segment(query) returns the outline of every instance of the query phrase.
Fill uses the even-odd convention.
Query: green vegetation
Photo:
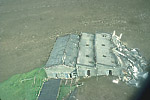
[[[64,96],[65,97],[70,93],[70,89],[72,92],[74,90],[76,86],[74,85],[70,87],[70,85],[66,84],[68,85],[62,84],[61,83],[59,95],[58,98],[58,100],[62,100]]]
[[[43,79],[46,78],[46,74],[43,68],[37,68],[32,71],[27,73],[22,74],[18,74],[13,76],[9,79],[1,83],[0,84],[0,99],[3,100],[36,100],[38,94],[43,82]]]
[[[44,78],[46,78],[46,74],[43,68],[37,68],[35,69],[30,72],[22,74],[18,74],[13,76],[7,80],[1,83],[0,84],[0,100],[36,100],[42,85]],[[63,82],[60,87],[60,90],[58,100],[62,100],[62,98],[67,96],[69,94],[70,90],[72,91],[74,90],[76,86],[74,85],[73,84],[70,88],[70,84],[66,84],[66,86]]]

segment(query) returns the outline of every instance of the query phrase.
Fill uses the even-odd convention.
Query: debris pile
[[[122,34],[119,36],[115,35],[115,30],[114,33],[112,35],[112,42],[113,42],[115,46],[112,50],[115,55],[117,59],[117,63],[121,68],[121,72],[120,70],[121,74],[120,72],[121,75],[119,79],[127,83],[128,84],[138,87],[140,86],[141,81],[145,79],[146,77],[147,79],[148,74],[149,73],[145,71],[146,67],[147,67],[147,63],[145,59],[140,55],[142,54],[140,54],[138,49],[128,49],[125,45],[124,46],[120,40],[122,35]]]

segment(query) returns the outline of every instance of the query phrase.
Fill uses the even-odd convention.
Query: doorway
[[[70,78],[72,78],[72,73],[70,73]]]
[[[87,76],[90,76],[90,70],[87,70]]]
[[[57,72],[55,75],[56,78],[58,78]]]
[[[109,75],[113,76],[112,75],[112,70],[109,70]]]

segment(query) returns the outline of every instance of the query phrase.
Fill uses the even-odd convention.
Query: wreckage
[[[137,87],[139,87],[142,80],[147,78],[148,76],[148,72],[146,72],[146,68],[148,67],[145,58],[142,57],[139,51],[140,50],[136,48],[128,49],[125,45],[124,46],[120,40],[122,35],[121,33],[120,37],[116,36],[114,31],[112,36],[112,40],[115,46],[117,46],[112,49],[112,50],[116,57],[117,57],[118,65],[122,67],[122,71],[120,76],[118,77],[123,81],[124,81],[128,84],[133,85]]]
[[[71,78],[75,78],[81,76],[85,77],[94,76],[107,75],[111,75],[118,76],[120,80],[124,81],[128,84],[133,85],[138,87],[140,83],[140,80],[145,78],[148,76],[148,72],[145,72],[146,66],[147,68],[147,63],[145,59],[140,54],[138,49],[128,49],[120,40],[122,36],[122,34],[119,35],[121,36],[116,36],[115,31],[112,33],[94,33],[96,34],[81,33],[80,35],[74,34],[70,34],[60,37],[58,37],[48,60],[44,69],[46,71],[48,78],[66,78],[64,79]]]

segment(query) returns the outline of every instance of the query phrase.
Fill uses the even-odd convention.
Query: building
[[[49,58],[46,64],[45,69],[46,72],[48,77],[51,78],[71,78],[76,77],[76,63],[78,54],[78,50],[79,36],[77,35],[65,35],[67,36],[59,37],[58,37],[55,44],[54,45],[53,50],[52,50]]]
[[[62,37],[58,37],[55,44],[54,43],[54,47],[46,64],[45,69],[46,72],[48,77],[51,78],[73,78],[79,76],[87,77],[88,76],[108,75],[116,75],[116,76],[120,75],[120,72],[121,68],[118,64],[116,60],[116,56],[113,54],[112,49],[115,46],[112,40],[112,34],[106,33],[98,33],[94,34],[82,33],[80,35],[70,34],[71,35],[66,35]]]

